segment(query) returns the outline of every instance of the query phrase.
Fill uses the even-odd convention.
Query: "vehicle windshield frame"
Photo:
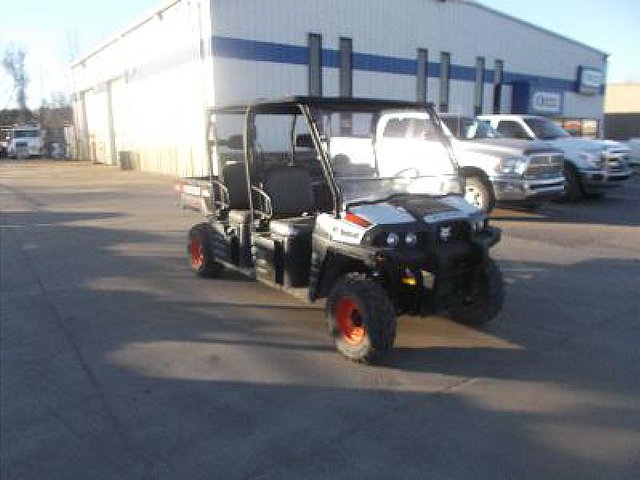
[[[322,150],[322,155],[326,162],[333,182],[336,186],[340,196],[339,203],[344,210],[355,204],[383,202],[394,197],[408,195],[421,195],[435,197],[456,193],[460,193],[460,188],[442,193],[418,191],[412,192],[407,189],[410,184],[418,185],[418,181],[426,179],[433,181],[449,176],[447,184],[460,184],[459,167],[440,118],[430,104],[389,105],[372,103],[373,104],[336,105],[315,105],[310,109],[311,119],[318,133]],[[331,159],[331,141],[338,136],[325,128],[326,121],[322,116],[341,114],[359,114],[366,113],[372,114],[376,122],[385,115],[390,115],[394,113],[407,114],[407,118],[416,119],[424,119],[432,123],[437,140],[443,148],[450,166],[450,173],[445,174],[429,175],[422,174],[418,171],[416,175],[398,176],[360,176],[356,175],[344,176],[337,174]],[[355,184],[357,181],[361,186],[367,183],[380,187],[369,189],[368,194],[355,196],[347,191],[347,184]],[[363,137],[373,142],[377,141],[377,128],[372,127],[368,136]],[[355,134],[352,138],[362,138]],[[376,165],[379,160],[375,158]],[[440,185],[444,184],[441,180]]]

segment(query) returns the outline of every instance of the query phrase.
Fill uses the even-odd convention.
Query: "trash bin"
[[[134,169],[133,161],[132,156],[132,151],[119,151],[118,154],[119,165],[122,170],[127,170]]]

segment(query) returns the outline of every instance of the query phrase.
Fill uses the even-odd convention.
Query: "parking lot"
[[[612,479],[637,478],[640,466],[640,175],[602,199],[584,200],[574,204],[548,204],[536,210],[497,209],[493,221],[503,229],[503,241],[493,250],[508,283],[505,305],[497,320],[479,331],[440,317],[400,318],[396,348],[380,366],[363,366],[343,360],[333,349],[324,324],[322,305],[311,305],[230,273],[215,281],[194,278],[185,262],[185,233],[200,217],[178,209],[171,178],[86,163],[36,160],[0,162],[1,356],[1,479],[228,479],[337,478]]]

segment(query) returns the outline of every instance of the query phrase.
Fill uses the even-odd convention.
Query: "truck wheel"
[[[220,263],[216,262],[211,250],[208,233],[208,226],[205,224],[200,224],[191,228],[187,247],[187,251],[190,269],[196,274],[201,277],[215,277],[220,275],[224,268]]]
[[[582,194],[582,190],[579,176],[575,168],[569,164],[564,164],[564,192],[559,199],[560,202],[573,202],[579,199]]]
[[[590,199],[594,199],[603,198],[604,197],[606,193],[604,192],[582,192],[583,196],[586,198]]]
[[[336,284],[329,293],[326,304],[326,317],[329,330],[337,350],[348,359],[363,363],[370,363],[380,359],[386,352],[392,348],[395,340],[397,321],[395,310],[386,292],[377,284],[361,275],[349,274]]]
[[[471,292],[463,298],[461,303],[451,309],[450,312],[451,317],[457,321],[470,325],[478,326],[485,324],[495,317],[500,310],[502,306],[504,298],[504,283],[502,275],[497,265],[492,259],[488,258],[482,265],[478,274],[476,282],[473,286]]]
[[[495,198],[492,187],[483,179],[477,176],[470,176],[465,179],[465,190],[464,197],[467,202],[488,213],[495,207]]]

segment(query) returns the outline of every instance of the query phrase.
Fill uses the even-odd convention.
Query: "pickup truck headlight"
[[[504,174],[515,174],[522,175],[526,169],[528,164],[528,159],[523,156],[514,156],[501,159],[499,163],[496,165],[495,170],[497,173]]]
[[[592,153],[586,152],[579,153],[579,158],[586,163],[591,167],[596,168],[602,168],[603,164],[602,156],[601,157]]]

